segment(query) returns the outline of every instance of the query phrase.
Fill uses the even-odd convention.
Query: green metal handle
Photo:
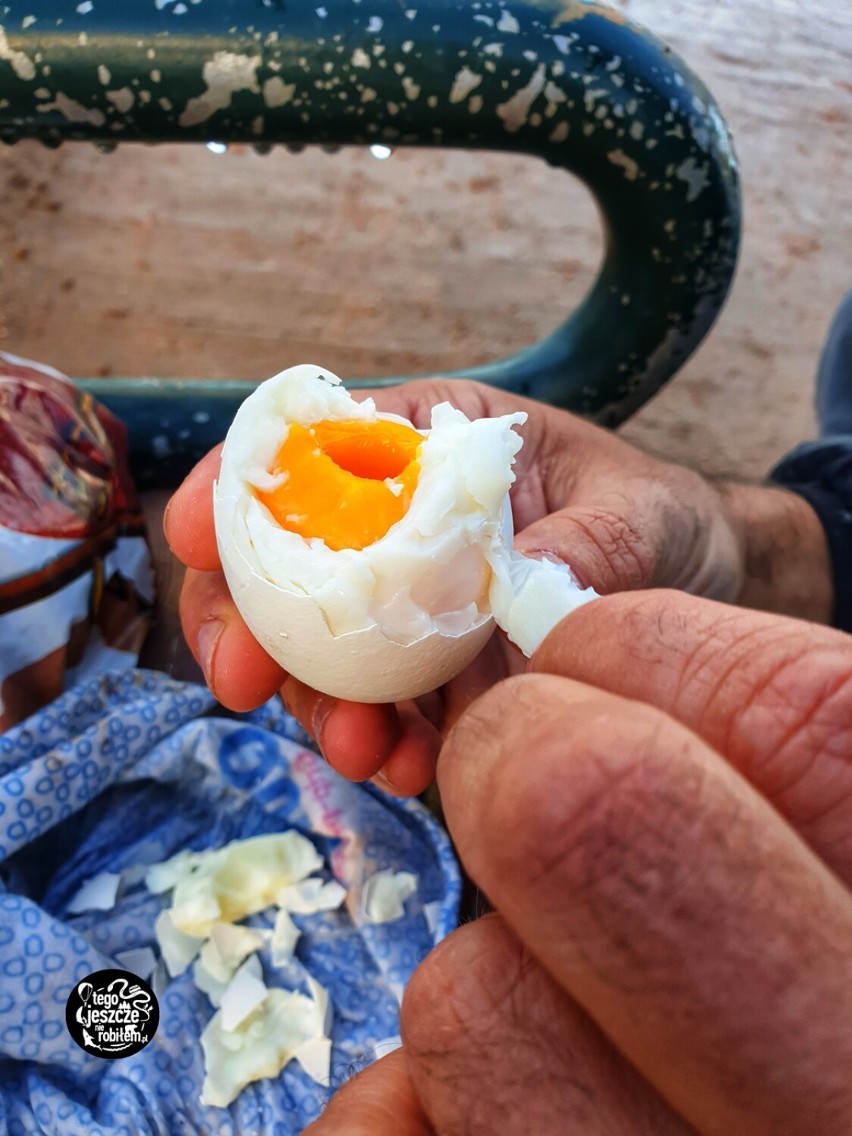
[[[721,113],[705,87],[667,47],[612,9],[584,0],[458,0],[155,0],[99,0],[74,6],[69,0],[6,0],[0,11],[0,141],[37,137],[50,146],[65,140],[218,141],[405,145],[498,150],[533,154],[580,177],[598,201],[605,229],[606,255],[599,277],[580,307],[551,335],[507,359],[456,373],[561,405],[612,426],[622,421],[668,380],[703,338],[721,308],[733,277],[739,240],[740,210],[736,161]],[[239,383],[94,380],[86,385],[118,412],[139,423],[138,404],[149,398],[150,434],[138,444],[155,448],[154,437],[166,436],[174,460],[192,457],[227,421],[249,388]],[[390,385],[401,379],[360,380],[352,386]]]

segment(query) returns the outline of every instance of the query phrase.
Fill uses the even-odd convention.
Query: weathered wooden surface
[[[548,332],[579,298],[593,276],[601,247],[595,211],[581,187],[537,161],[495,155],[401,151],[384,163],[363,152],[256,155],[241,149],[222,157],[194,147],[122,148],[107,158],[87,146],[66,146],[54,153],[21,143],[0,155],[0,347],[47,361],[75,375],[145,374],[260,378],[296,362],[313,360],[346,375],[434,372],[503,355]],[[621,8],[669,41],[713,89],[732,126],[742,166],[747,221],[740,272],[726,311],[707,343],[676,380],[624,429],[628,438],[713,473],[760,476],[779,454],[812,431],[811,380],[821,340],[835,303],[852,283],[852,10],[831,0],[719,0],[714,5],[678,0],[663,7],[648,0],[622,0]]]

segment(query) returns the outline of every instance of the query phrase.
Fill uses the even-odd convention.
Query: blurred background
[[[380,158],[363,149],[258,155],[244,146],[220,154],[202,146],[122,146],[108,156],[87,144],[67,144],[56,151],[23,142],[0,153],[0,349],[45,361],[74,376],[160,376],[262,379],[297,362],[315,362],[346,376],[437,373],[509,354],[554,329],[594,279],[602,252],[596,209],[581,185],[537,159],[482,153],[400,150]],[[714,92],[733,132],[741,166],[745,218],[740,267],[731,297],[712,334],[682,372],[621,430],[630,441],[713,475],[759,478],[784,451],[813,432],[812,381],[820,345],[837,302],[852,285],[852,7],[832,0],[613,0],[627,15],[650,28],[679,52]]]

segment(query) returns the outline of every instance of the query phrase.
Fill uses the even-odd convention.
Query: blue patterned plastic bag
[[[377,1044],[398,1034],[398,996],[420,959],[456,924],[460,878],[447,837],[417,801],[397,801],[372,788],[345,783],[309,748],[297,724],[273,701],[250,716],[224,717],[207,690],[151,672],[133,670],[109,675],[76,688],[0,738],[0,1131],[13,1136],[181,1136],[185,1133],[296,1135],[319,1114],[334,1088],[374,1057]],[[384,868],[416,873],[419,887],[398,921],[370,925],[355,907],[305,917],[295,959],[280,969],[263,959],[266,985],[298,990],[308,972],[328,990],[333,1008],[331,1085],[318,1085],[293,1061],[278,1078],[250,1084],[227,1110],[198,1103],[204,1072],[199,1036],[214,1011],[188,971],[171,981],[160,1000],[160,1027],[152,1042],[134,1056],[108,1061],[90,1056],[75,1044],[65,1026],[65,1004],[75,982],[93,971],[116,966],[115,955],[133,948],[156,947],[153,927],[165,899],[146,890],[136,866],[160,861],[185,848],[199,850],[294,827],[312,840],[337,879],[356,896],[364,879]],[[101,872],[126,873],[113,909],[70,915],[66,910],[84,882]],[[262,912],[248,924],[268,928],[271,918]]]

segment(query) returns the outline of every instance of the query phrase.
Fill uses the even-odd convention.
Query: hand
[[[437,771],[449,828],[465,866],[500,912],[459,928],[426,959],[409,985],[402,1005],[403,1048],[346,1084],[307,1136],[608,1135],[653,1136],[844,1136],[852,1125],[852,637],[797,621],[731,608],[668,591],[610,597],[584,607],[562,622],[532,660],[532,673],[497,684],[464,714],[445,741]]]
[[[581,581],[604,594],[663,585],[729,601],[743,598],[748,602],[749,568],[753,561],[764,605],[783,594],[777,575],[806,581],[806,591],[829,573],[817,557],[827,558],[819,524],[804,501],[780,490],[719,490],[691,471],[647,457],[607,432],[569,414],[474,383],[429,379],[374,393],[380,409],[401,414],[421,427],[429,426],[431,406],[448,399],[472,417],[507,413],[520,408],[528,412],[512,495],[518,548],[529,553],[545,552],[567,561]],[[236,612],[220,569],[213,524],[212,485],[219,466],[219,449],[201,461],[174,496],[166,515],[166,535],[175,554],[188,568],[180,606],[186,638],[218,700],[235,711],[252,708],[280,690],[288,708],[317,740],[329,762],[348,778],[363,779],[377,775],[384,788],[404,794],[418,793],[431,781],[442,735],[471,701],[496,681],[523,668],[523,659],[497,635],[469,670],[430,698],[397,707],[347,704],[319,694],[286,675],[257,644]],[[755,496],[769,519],[751,525]],[[756,556],[748,555],[756,534],[763,539]]]

